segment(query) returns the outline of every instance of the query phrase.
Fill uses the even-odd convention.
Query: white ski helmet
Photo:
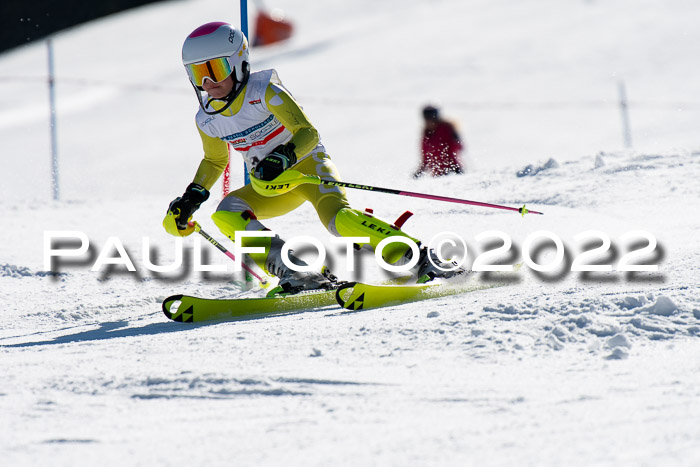
[[[246,85],[250,74],[248,41],[242,32],[229,24],[222,22],[211,22],[203,25],[194,30],[186,39],[182,48],[182,59],[190,81],[194,87],[200,104],[204,112],[211,115],[221,113],[230,106]],[[209,106],[213,98],[204,103],[202,96],[204,79],[208,79],[214,82],[220,82],[228,77],[232,76],[234,84],[232,91],[226,97],[216,100],[222,100],[227,103],[219,110],[215,110]]]

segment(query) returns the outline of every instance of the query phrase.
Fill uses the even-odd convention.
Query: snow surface
[[[232,297],[262,293],[242,290],[241,275],[191,272],[194,238],[184,240],[188,268],[158,275],[144,268],[144,236],[162,265],[175,258],[175,242],[160,226],[167,205],[189,182],[202,154],[193,120],[197,102],[179,62],[184,35],[203,22],[224,19],[238,23],[237,6],[217,0],[154,4],[55,36],[61,201],[51,201],[45,47],[35,43],[0,56],[0,214],[5,221],[0,244],[0,292],[4,317],[0,332],[0,457],[4,465],[700,465],[700,220],[700,61],[700,5],[694,0],[626,0],[324,1],[278,0],[297,26],[290,43],[252,51],[254,69],[274,67],[318,127],[345,180],[542,210],[546,215],[521,217],[512,213],[355,191],[348,194],[355,208],[373,207],[377,215],[391,221],[406,209],[416,213],[404,228],[424,240],[446,229],[464,236],[473,254],[486,247],[473,239],[481,232],[500,229],[514,240],[513,263],[531,233],[547,229],[563,240],[567,254],[564,267],[541,275],[524,266],[512,285],[453,298],[346,314],[335,308],[234,322],[190,325],[168,322],[159,309],[162,298],[177,293]],[[429,101],[442,104],[446,115],[458,121],[469,147],[470,173],[458,178],[412,180],[409,175],[417,162],[420,106]],[[581,246],[573,237],[589,229],[606,233],[613,249],[597,260],[614,266],[633,245],[621,239],[627,231],[648,231],[659,246],[640,260],[659,265],[659,272],[567,273]],[[81,230],[91,239],[89,254],[51,274],[43,269],[44,231]],[[287,237],[312,234],[337,253],[309,205],[265,224]],[[139,271],[131,274],[121,266],[89,271],[110,237],[118,237]],[[616,95],[621,80],[629,96],[634,150],[624,150]],[[370,255],[363,255],[357,278],[376,281],[384,276]],[[217,203],[208,202],[197,217],[208,232],[222,239],[209,217]],[[224,266],[229,260],[204,244],[205,261]],[[336,253],[333,270],[342,271],[346,264]],[[554,250],[545,248],[538,261],[552,259]],[[234,181],[242,178],[240,165],[234,163]],[[517,177],[529,165],[542,169]]]

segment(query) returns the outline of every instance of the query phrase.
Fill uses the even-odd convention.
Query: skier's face
[[[232,90],[234,85],[232,76],[230,75],[222,81],[216,83],[206,78],[203,80],[202,87],[207,93],[210,97],[218,99],[223,98],[229,94]]]

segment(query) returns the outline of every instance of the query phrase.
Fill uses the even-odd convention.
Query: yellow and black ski
[[[370,284],[358,282],[349,282],[341,285],[336,291],[336,300],[341,307],[350,310],[360,310],[391,306],[431,299],[463,294],[507,285],[516,279],[522,263],[514,265],[512,272],[503,272],[491,273],[489,281],[480,279],[477,275],[471,274],[456,277],[452,280],[413,284]]]
[[[336,300],[341,307],[350,310],[359,310],[391,306],[466,293],[505,285],[501,283],[482,283],[469,281],[469,283],[456,284],[434,283],[407,285],[381,285],[353,282],[342,285],[336,292]]]
[[[300,311],[309,311],[330,306],[337,306],[335,295],[336,289],[325,290],[305,291],[293,294],[275,293],[279,289],[275,288],[265,297],[255,297],[220,299],[209,299],[186,295],[174,295],[165,299],[162,304],[162,311],[168,318],[174,321],[187,323],[220,320],[230,320]],[[404,284],[411,276],[404,276],[388,280],[383,284]]]
[[[335,295],[335,290],[323,290],[319,291],[305,292],[292,295],[286,295],[270,297],[227,299],[209,299],[183,295],[173,295],[164,300],[162,306],[163,313],[171,320],[184,323],[236,319],[289,312],[316,309],[336,304]]]
[[[310,311],[338,305],[348,310],[361,310],[384,307],[462,294],[507,285],[509,281],[486,282],[478,280],[475,275],[456,282],[435,282],[407,285],[404,278],[392,281],[388,284],[370,284],[358,282],[342,283],[337,289],[302,292],[294,294],[267,297],[220,299],[209,299],[183,295],[174,295],[164,300],[162,307],[164,313],[170,320],[186,323],[219,320],[226,320],[273,315],[299,311]]]

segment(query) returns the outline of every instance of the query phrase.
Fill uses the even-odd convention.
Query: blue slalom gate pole
[[[240,0],[241,16],[241,29],[244,35],[248,38],[248,31],[247,8],[247,0]]]
[[[248,15],[247,0],[240,0],[241,29],[241,30],[246,38],[249,39],[248,28]],[[246,185],[250,183],[249,175],[247,170],[247,166],[244,161],[244,182]],[[250,45],[250,39],[249,41],[249,47]]]
[[[246,39],[249,39],[248,28],[248,15],[247,0],[240,0],[241,29]],[[245,276],[246,288],[250,289],[255,285],[253,276],[249,272],[245,272]],[[244,161],[244,181],[245,185],[250,184],[250,178],[248,173],[247,166]],[[244,264],[249,262],[248,257],[244,256],[243,260]],[[249,41],[249,47],[250,45],[250,39]]]

